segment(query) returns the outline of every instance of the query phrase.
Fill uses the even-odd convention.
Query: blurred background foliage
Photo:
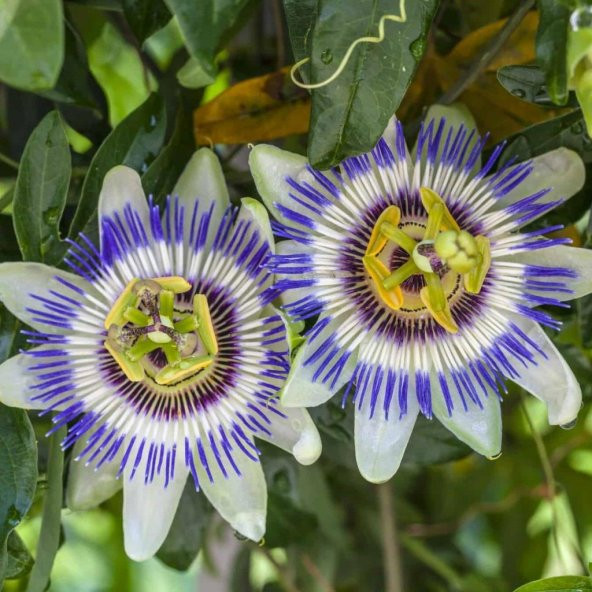
[[[574,10],[583,29],[590,25],[587,3],[574,0],[408,0],[406,24],[386,23],[386,39],[380,44],[360,46],[337,81],[310,93],[291,83],[288,65],[310,57],[296,75],[312,83],[330,76],[355,37],[375,33],[382,14],[398,14],[397,1],[382,0],[6,0],[0,10],[0,261],[28,259],[61,266],[67,238],[83,231],[96,236],[96,206],[102,178],[110,167],[123,163],[140,171],[146,191],[163,200],[197,144],[213,147],[221,159],[234,198],[256,193],[247,169],[248,143],[268,140],[308,156],[315,167],[324,168],[373,146],[395,109],[411,141],[428,106],[462,101],[472,112],[482,132],[490,132],[488,147],[507,140],[501,163],[512,157],[520,161],[562,145],[578,151],[586,163],[589,181],[581,192],[540,224],[561,223],[577,245],[591,245],[592,141],[586,131],[586,94],[574,94],[565,51]],[[187,487],[167,540],[155,559],[137,565],[123,553],[120,496],[87,513],[71,513],[61,507],[69,457],[47,438],[49,419],[0,406],[0,578],[9,592],[50,590],[54,592],[162,591],[241,592],[350,592],[387,590],[387,583],[402,577],[406,590],[486,592],[592,589],[587,566],[592,556],[592,296],[561,313],[565,328],[554,338],[583,386],[585,402],[577,425],[549,429],[542,405],[513,388],[505,398],[503,455],[495,460],[476,456],[438,424],[423,419],[414,432],[401,469],[392,482],[378,487],[365,482],[356,470],[353,448],[352,413],[332,402],[312,411],[324,441],[324,456],[312,467],[300,467],[283,452],[265,445],[263,461],[269,488],[269,513],[266,538],[259,546],[231,534],[201,495]],[[0,360],[23,347],[18,320],[0,310]]]

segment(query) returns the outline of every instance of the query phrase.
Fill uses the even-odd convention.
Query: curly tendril
[[[323,81],[317,83],[307,84],[296,79],[295,74],[303,65],[310,61],[309,57],[303,59],[294,64],[290,71],[290,75],[293,83],[300,88],[311,90],[320,88],[329,84],[338,78],[347,65],[356,46],[361,43],[381,43],[385,37],[385,23],[387,20],[399,23],[405,23],[407,19],[405,4],[405,0],[400,0],[399,11],[400,15],[386,14],[381,17],[378,24],[378,36],[374,37],[370,36],[362,37],[357,38],[350,44],[337,69],[330,77]]]

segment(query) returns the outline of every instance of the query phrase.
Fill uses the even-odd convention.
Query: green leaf
[[[203,543],[206,531],[212,511],[203,493],[195,491],[192,480],[189,480],[185,487],[174,518],[167,536],[156,556],[167,565],[177,570],[183,571],[188,569],[195,559]]]
[[[66,22],[65,33],[65,59],[58,80],[52,89],[39,92],[39,94],[47,99],[99,110],[90,83],[90,77],[85,47],[78,33],[70,23]]]
[[[361,43],[354,50],[344,70],[337,79],[323,87],[312,91],[312,107],[308,149],[308,155],[312,165],[318,168],[328,168],[349,156],[370,150],[376,143],[401,101],[425,49],[427,33],[437,5],[437,0],[424,0],[420,2],[407,2],[407,19],[405,23],[385,22],[385,39],[380,43]],[[296,40],[295,55],[302,53],[302,40],[306,39],[306,53],[310,58],[310,78],[313,83],[323,81],[334,73],[352,42],[361,37],[378,35],[378,25],[381,17],[387,14],[398,15],[398,4],[388,0],[374,0],[370,2],[355,0],[333,0],[301,3],[291,0],[286,5],[292,4],[287,12],[291,38]],[[308,31],[302,27],[308,13],[309,17]]]
[[[592,578],[581,576],[562,576],[538,580],[524,585],[516,589],[514,592],[585,592],[592,591]]]
[[[61,447],[61,443],[67,433],[67,427],[63,426],[52,434],[50,440],[48,467],[47,487],[43,507],[41,531],[39,537],[35,562],[31,572],[26,592],[43,592],[47,589],[54,560],[60,545],[61,527],[61,513],[63,497],[63,479],[64,453]]]
[[[123,9],[127,21],[134,34],[140,43],[165,26],[171,20],[171,14],[162,0],[122,0]]]
[[[265,537],[265,545],[268,547],[284,547],[289,544],[298,542],[302,542],[304,538],[317,531],[318,523],[316,516],[310,512],[304,511],[296,506],[290,497],[279,494],[273,491],[268,491],[268,498],[267,525]]]
[[[166,128],[166,116],[163,103],[158,95],[151,95],[147,100],[110,133],[98,149],[90,164],[89,169],[83,184],[80,200],[69,231],[69,236],[74,237],[86,228],[90,233],[96,232],[96,213],[99,195],[105,174],[113,167],[119,164],[123,164],[133,168],[140,172],[144,171],[155,157],[162,145]]]
[[[160,203],[173,189],[177,180],[195,149],[191,113],[182,105],[178,106],[174,130],[168,143],[155,159],[142,176],[142,184],[147,194],[154,196],[156,203]]]
[[[68,142],[60,115],[57,111],[51,111],[39,124],[32,133],[25,147],[19,168],[13,203],[13,215],[15,231],[24,260],[44,262],[51,264],[57,263],[63,255],[64,247],[60,240],[59,225],[66,202],[71,173],[71,160]]]
[[[402,465],[428,465],[447,462],[467,456],[472,451],[467,446],[436,420],[429,420],[420,415],[414,427],[411,438],[404,455]]]
[[[568,79],[566,53],[568,31],[569,27],[570,9],[556,0],[538,0],[540,19],[536,39],[536,50],[537,58],[545,74],[548,94],[553,102],[560,105],[566,104],[568,97]]]
[[[554,101],[549,96],[546,84],[545,73],[537,66],[529,66],[518,65],[514,66],[504,66],[497,71],[497,76],[498,80],[506,90],[515,96],[525,101],[544,106],[552,106]],[[569,101],[569,105],[573,107],[579,106],[574,94],[571,101]],[[566,94],[566,103],[568,98]]]
[[[30,507],[36,486],[37,476],[37,449],[35,437],[32,427],[27,415],[23,410],[7,407],[0,404],[0,465],[0,585],[5,575],[7,566],[7,538],[10,533],[20,522]]]
[[[64,57],[64,26],[61,0],[4,0],[0,14],[0,80],[10,85],[24,90],[33,91],[51,88],[56,83]]]
[[[185,44],[190,54],[201,66],[204,76],[215,78],[217,70],[214,60],[216,53],[231,36],[241,27],[251,10],[256,4],[257,0],[198,0],[164,0],[170,11],[177,19]]]
[[[7,562],[6,566],[5,579],[12,579],[19,578],[29,573],[33,565],[34,561],[30,553],[19,535],[13,530],[9,535],[7,541]]]

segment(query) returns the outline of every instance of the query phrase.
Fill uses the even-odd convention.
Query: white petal
[[[264,205],[252,198],[241,198],[241,207],[237,222],[242,219],[247,219],[253,222],[260,233],[262,238],[266,239],[272,251],[274,250],[274,240],[268,213]]]
[[[267,488],[261,464],[250,459],[239,451],[233,457],[241,475],[237,475],[229,465],[226,479],[221,473],[217,466],[211,451],[206,449],[209,465],[214,475],[214,483],[210,482],[199,462],[196,463],[201,489],[218,512],[232,527],[244,536],[254,541],[258,541],[262,539],[265,533],[267,502]]]
[[[31,362],[31,356],[26,354],[17,354],[0,364],[0,402],[8,406],[26,409],[43,408],[42,404],[36,407],[30,399],[31,395],[31,388],[37,381],[28,368]]]
[[[471,401],[467,401],[468,409],[464,409],[459,397],[454,402],[454,408],[450,416],[448,412],[443,394],[439,392],[434,392],[432,400],[434,414],[441,423],[447,428],[459,439],[464,442],[477,452],[489,458],[497,456],[501,449],[502,429],[501,406],[498,394],[488,387],[488,397],[479,391],[480,398],[483,405],[483,409]],[[436,389],[437,381],[432,379],[432,386]]]
[[[306,157],[283,150],[271,145],[261,144],[252,148],[249,157],[249,165],[258,191],[267,207],[280,220],[284,219],[275,206],[276,202],[295,210],[299,209],[298,203],[290,197],[289,193],[293,191],[285,181],[288,176],[299,182],[306,181],[310,183],[314,183],[312,175],[306,169],[308,162]]]
[[[199,203],[198,213],[207,212],[214,203],[210,226],[210,230],[217,228],[219,222],[230,203],[229,195],[224,176],[219,160],[212,150],[205,148],[201,148],[194,153],[178,180],[171,195],[178,196],[181,205],[185,210],[185,229],[188,233],[196,199]]]
[[[363,477],[372,483],[381,483],[387,481],[395,474],[399,467],[418,415],[419,408],[413,389],[409,389],[407,414],[400,418],[398,402],[393,396],[393,405],[388,420],[380,409],[370,418],[370,403],[371,397],[365,396],[361,409],[356,404],[354,433],[355,439],[355,450],[357,465]]]
[[[78,461],[74,459],[81,453],[86,445],[86,439],[80,439],[74,446],[69,471],[66,494],[66,504],[72,510],[86,510],[97,506],[114,495],[123,485],[122,479],[116,479],[120,463],[117,458],[103,465],[97,470],[92,466],[85,466],[85,459]]]
[[[550,296],[562,301],[570,300],[584,296],[592,292],[592,250],[562,245],[520,253],[507,258],[508,260],[533,265],[565,268],[577,272],[577,277],[573,279],[556,278],[560,281],[564,281],[567,288],[571,291],[570,293],[545,291],[545,296]]]
[[[286,255],[301,254],[306,251],[306,246],[292,239],[278,242],[275,247],[275,253],[278,255]],[[284,292],[278,297],[282,305],[290,304],[301,300],[306,297],[311,295],[311,288],[309,287],[291,289]],[[301,279],[299,276],[297,279]]]
[[[30,298],[30,294],[45,296],[51,300],[56,298],[48,291],[53,290],[64,293],[64,286],[55,279],[57,276],[71,283],[87,292],[95,292],[90,284],[78,276],[40,263],[28,262],[10,262],[0,264],[0,300],[9,310],[13,314],[26,324],[37,330],[45,332],[58,333],[63,332],[52,326],[33,320],[36,315],[26,310],[27,308],[40,309],[44,305]]]
[[[575,151],[562,147],[533,158],[532,163],[533,169],[527,178],[509,193],[497,202],[494,209],[499,210],[539,191],[548,188],[552,188],[545,196],[539,199],[537,203],[544,204],[560,199],[566,200],[582,189],[585,179],[585,167],[581,158]],[[519,213],[517,217],[523,215]]]
[[[336,354],[335,358],[324,367],[323,356],[311,363],[305,364],[306,360],[328,339],[336,335],[336,331],[343,321],[339,320],[333,320],[313,339],[308,339],[297,351],[291,365],[291,369],[281,393],[281,403],[287,407],[307,407],[320,405],[329,399],[344,385],[349,381],[354,371],[357,358],[357,351],[352,352],[337,381],[332,376],[323,383],[323,373],[316,381],[312,378],[320,367],[325,375],[335,362],[340,353]],[[322,315],[318,322],[322,322]]]
[[[145,484],[144,479],[144,471],[141,464],[133,479],[129,478],[130,473],[129,464],[122,477],[124,481],[123,486],[124,491],[123,510],[124,543],[126,554],[135,561],[142,561],[151,557],[157,552],[167,535],[171,525],[188,476],[188,471],[178,459],[178,453],[174,479],[164,488],[163,475],[157,475],[151,483]]]
[[[293,454],[297,461],[304,465],[309,465],[313,463],[319,458],[322,448],[320,436],[314,423],[306,410],[299,408],[286,408],[280,407],[280,409],[287,417],[282,419],[270,413],[271,425],[267,428],[272,432],[272,436],[257,433],[257,437],[267,441]]]
[[[149,228],[149,213],[148,204],[141,183],[140,177],[136,171],[127,166],[119,165],[109,170],[104,179],[99,198],[99,203],[98,210],[99,220],[106,216],[112,216],[116,211],[122,217],[124,208],[128,203],[139,216],[145,228]]]
[[[512,315],[514,323],[544,352],[546,356],[536,353],[535,358],[537,365],[530,365],[526,367],[515,365],[519,375],[518,379],[512,376],[511,380],[542,401],[547,405],[549,423],[553,425],[563,425],[568,424],[576,418],[582,403],[582,396],[581,389],[572,371],[560,353],[540,326],[532,320]]]
[[[478,136],[478,130],[476,122],[469,109],[463,103],[457,102],[450,105],[445,105],[437,104],[430,106],[424,118],[425,124],[429,124],[430,120],[435,120],[436,127],[439,121],[443,118],[445,119],[442,136],[442,141],[439,149],[442,150],[449,130],[452,129],[453,134],[459,129],[461,125],[467,129],[469,134],[475,129],[475,134],[471,146],[473,146],[477,140]],[[416,158],[417,146],[417,142],[412,149],[413,158]],[[480,157],[474,168],[480,168]]]

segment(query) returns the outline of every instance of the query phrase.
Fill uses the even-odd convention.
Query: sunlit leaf
[[[20,537],[14,530],[9,535],[7,541],[7,559],[5,575],[5,579],[12,579],[19,578],[25,575],[30,571],[34,561],[29,551]]]
[[[0,80],[15,87],[33,91],[51,88],[57,80],[64,57],[64,30],[61,0],[5,0],[0,11]]]
[[[526,584],[518,588],[513,592],[587,592],[592,590],[592,578],[581,576],[563,576],[539,580]]]
[[[196,140],[199,145],[209,145],[217,143],[240,143],[269,140],[293,134],[304,133],[308,128],[310,104],[306,93],[291,83],[288,73],[286,69],[274,73],[244,81],[231,87],[195,111],[194,118]]]

